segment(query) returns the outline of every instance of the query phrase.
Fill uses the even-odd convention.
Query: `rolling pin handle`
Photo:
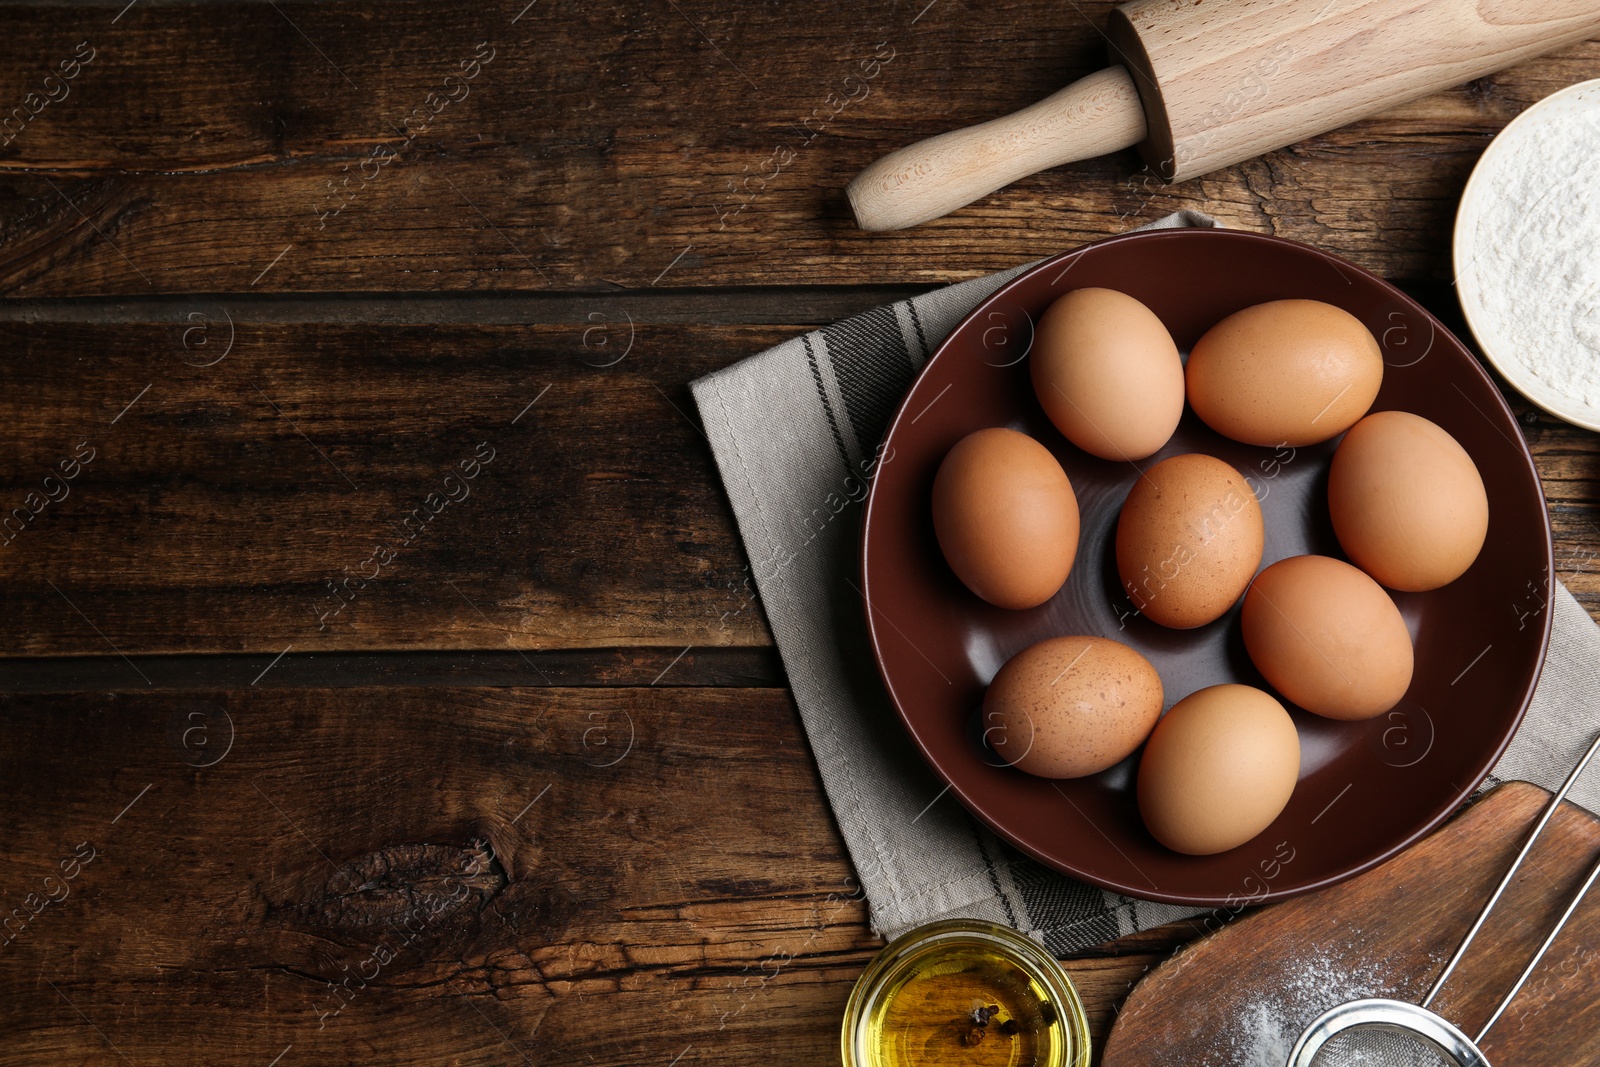
[[[866,231],[907,228],[937,218],[1037,171],[1131,147],[1146,139],[1146,122],[1137,89],[1125,68],[1114,66],[1085,77],[1026,109],[979,125],[942,134],[897,151],[874,162],[848,183],[846,194],[859,227]]]

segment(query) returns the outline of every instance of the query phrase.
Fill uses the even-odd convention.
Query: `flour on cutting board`
[[[1516,138],[1490,174],[1473,236],[1475,259],[1462,267],[1476,276],[1479,301],[1500,334],[1495,357],[1519,362],[1535,377],[1562,394],[1600,409],[1600,253],[1600,187],[1592,173],[1600,158],[1600,108],[1587,106],[1563,115],[1567,121],[1535,123],[1512,131]]]
[[[1411,998],[1410,982],[1403,979],[1397,987],[1394,976],[1372,965],[1346,963],[1321,950],[1302,956],[1281,973],[1261,980],[1259,991],[1247,999],[1237,1013],[1212,1020],[1213,1040],[1206,1056],[1186,1061],[1185,1067],[1285,1067],[1295,1043],[1307,1026],[1325,1011],[1347,1001],[1369,997]],[[1238,981],[1250,981],[1251,975],[1239,975]]]

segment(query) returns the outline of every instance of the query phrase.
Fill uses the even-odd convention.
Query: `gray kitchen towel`
[[[751,562],[749,572],[776,640],[826,791],[851,856],[877,932],[887,937],[938,918],[973,917],[1004,923],[1034,936],[1058,955],[1198,912],[1117,895],[1063,876],[1024,856],[980,825],[951,797],[909,743],[872,663],[857,583],[860,512],[884,431],[914,376],[943,338],[974,306],[1030,264],[875,309],[797,338],[692,383],[692,390]],[[1600,631],[1565,589],[1558,587],[1550,659],[1525,725],[1495,773],[1554,786],[1580,754],[1592,725],[1600,681],[1592,667],[1600,650]],[[1160,219],[1149,228],[1215,226],[1205,214],[1182,212]],[[1578,799],[1600,811],[1599,769]]]

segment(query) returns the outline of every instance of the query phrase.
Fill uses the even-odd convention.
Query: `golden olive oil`
[[[914,930],[886,948],[863,975],[847,1009],[844,1049],[846,1067],[1076,1067],[1089,1061],[1083,1012],[1068,978],[1042,948],[1010,930],[985,923],[955,920]]]

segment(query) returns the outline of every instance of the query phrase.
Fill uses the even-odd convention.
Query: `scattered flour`
[[[1350,966],[1323,950],[1304,955],[1276,980],[1262,983],[1234,1017],[1206,1020],[1212,1039],[1208,1052],[1198,1059],[1187,1060],[1181,1067],[1284,1067],[1299,1036],[1310,1023],[1328,1009],[1351,1000],[1372,997],[1414,999],[1420,992],[1409,978],[1397,981],[1387,972],[1371,965]],[[1243,982],[1255,980],[1248,974],[1239,974],[1235,980]],[[1359,1058],[1347,1061],[1353,1067],[1362,1062]]]
[[[1532,375],[1559,393],[1600,410],[1600,211],[1600,184],[1593,180],[1593,168],[1600,159],[1600,88],[1590,87],[1551,106],[1551,113],[1509,130],[1491,149],[1499,157],[1487,178],[1472,237],[1475,258],[1462,266],[1462,281],[1473,287],[1499,343],[1489,342],[1497,359],[1519,361]]]
[[[1300,959],[1276,988],[1265,988],[1246,1005],[1235,1033],[1228,1038],[1232,1058],[1225,1061],[1230,1067],[1285,1067],[1291,1050],[1305,1028],[1326,1010],[1350,1000],[1391,994],[1380,975],[1369,968],[1347,969],[1321,952]]]

